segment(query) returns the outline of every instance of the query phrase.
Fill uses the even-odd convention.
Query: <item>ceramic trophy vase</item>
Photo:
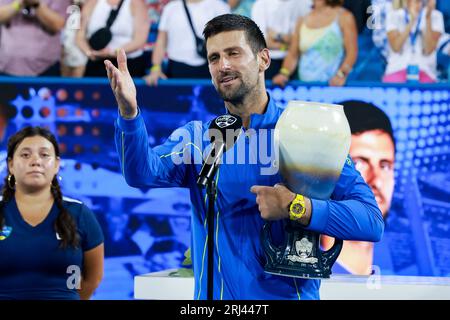
[[[275,133],[275,146],[279,148],[279,169],[286,185],[292,191],[313,199],[329,200],[341,173],[349,152],[351,136],[350,128],[341,105],[336,105],[312,102],[290,101],[277,122]],[[285,240],[283,245],[275,246],[272,242],[269,222],[265,224],[261,234],[261,239],[267,260],[265,271],[274,274],[304,278],[329,278],[332,266],[336,260],[342,248],[342,240],[336,239],[333,247],[326,251],[320,249],[320,234],[304,229],[298,222],[288,220],[285,227]]]

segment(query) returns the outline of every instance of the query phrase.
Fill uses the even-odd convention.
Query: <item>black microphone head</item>
[[[212,120],[209,129],[209,135],[211,143],[220,141],[225,143],[226,147],[225,150],[227,150],[234,145],[241,132],[242,126],[242,120],[239,116],[231,114],[224,114],[226,115],[221,115]]]

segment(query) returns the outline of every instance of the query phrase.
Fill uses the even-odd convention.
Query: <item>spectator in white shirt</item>
[[[389,46],[388,62],[383,80],[383,82],[416,82],[429,83],[436,82],[437,77],[436,60],[436,51],[438,42],[440,37],[444,31],[444,23],[442,13],[435,9],[436,4],[436,0],[429,0],[427,3],[423,0],[407,0],[405,8],[400,9],[390,12],[387,17],[387,31]]]
[[[196,46],[196,40],[188,19],[182,0],[173,0],[165,6],[159,23],[158,34],[155,46],[152,55],[152,62],[151,73],[143,78],[148,85],[156,85],[159,79],[172,78],[210,78],[207,61],[197,53]],[[222,14],[229,13],[230,9],[227,3],[221,0],[185,0],[197,37],[202,38],[201,33],[206,23],[211,19]],[[167,55],[168,60],[167,67],[164,71],[162,64]]]

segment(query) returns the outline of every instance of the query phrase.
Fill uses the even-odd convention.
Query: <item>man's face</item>
[[[261,55],[268,55],[265,49],[255,57],[255,56],[246,40],[245,31],[230,31],[223,32],[211,37],[207,41],[207,45],[209,69],[214,86],[224,101],[231,102],[239,102],[259,84],[259,77],[261,70],[264,72],[263,62],[261,60]]]
[[[395,151],[393,142],[390,136],[386,132],[379,130],[371,130],[358,134],[354,134],[351,139],[350,154],[355,163],[356,169],[359,171],[366,182],[371,188],[376,198],[376,201],[385,219],[391,204],[394,186],[394,169]]]

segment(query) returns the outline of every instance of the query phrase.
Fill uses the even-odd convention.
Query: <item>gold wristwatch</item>
[[[290,220],[294,220],[292,221],[298,220],[305,214],[306,210],[305,202],[304,197],[303,195],[297,194],[293,201],[291,203],[289,209],[289,216]]]

